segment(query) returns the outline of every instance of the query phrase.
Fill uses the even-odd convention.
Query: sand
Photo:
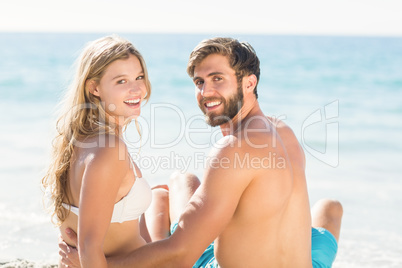
[[[56,268],[57,266],[56,264],[42,263],[37,263],[28,261],[26,260],[18,259],[13,261],[7,262],[0,262],[0,268]]]

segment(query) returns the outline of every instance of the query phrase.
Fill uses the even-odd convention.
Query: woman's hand
[[[79,268],[81,267],[77,248],[70,246],[65,242],[61,236],[59,238],[59,254],[61,257],[60,262],[62,266],[62,267],[66,267]],[[76,244],[77,244],[77,235],[72,229],[68,228],[65,231],[66,235]]]

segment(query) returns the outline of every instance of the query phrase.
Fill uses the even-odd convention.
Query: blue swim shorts
[[[312,228],[312,260],[313,268],[330,268],[335,259],[338,249],[338,245],[336,240],[334,236],[327,230],[323,228],[318,227],[316,228]]]
[[[330,268],[332,264],[335,259],[338,247],[337,243],[335,238],[330,232],[323,228],[312,228],[312,260],[313,268]],[[193,268],[217,268],[218,266],[217,262],[214,256],[214,243],[212,242],[197,261],[193,266]],[[171,234],[175,231],[179,223],[175,223],[171,225]]]
[[[218,266],[214,256],[214,242],[212,242],[207,248],[201,256],[193,266],[193,268],[217,268]],[[178,225],[177,221],[176,223],[172,224],[170,230],[171,235],[176,229]]]

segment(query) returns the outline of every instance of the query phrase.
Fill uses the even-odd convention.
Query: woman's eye
[[[120,84],[124,84],[128,81],[124,79],[120,80],[118,80],[117,83]]]
[[[142,76],[139,76],[135,79],[138,80],[142,80],[146,77]]]

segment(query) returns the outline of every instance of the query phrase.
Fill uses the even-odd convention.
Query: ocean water
[[[261,76],[258,88],[260,105],[266,114],[281,119],[291,126],[306,152],[308,184],[311,204],[323,197],[339,199],[345,208],[338,255],[333,267],[402,267],[402,168],[401,163],[402,157],[402,38],[282,36],[232,35],[252,44],[261,60]],[[56,107],[73,74],[72,65],[85,43],[104,34],[28,34],[0,33],[0,263],[18,259],[40,262],[55,263],[57,258],[57,230],[50,222],[49,216],[44,212],[41,199],[40,180],[49,161],[51,141],[55,131]],[[139,121],[143,130],[141,140],[133,124],[128,129],[126,136],[130,150],[150,184],[165,183],[170,173],[177,169],[191,171],[201,176],[208,149],[220,137],[219,129],[206,127],[194,98],[194,88],[186,73],[186,66],[189,54],[199,41],[212,36],[204,35],[120,34],[134,43],[142,53],[147,63],[153,89],[151,100],[144,106]]]

